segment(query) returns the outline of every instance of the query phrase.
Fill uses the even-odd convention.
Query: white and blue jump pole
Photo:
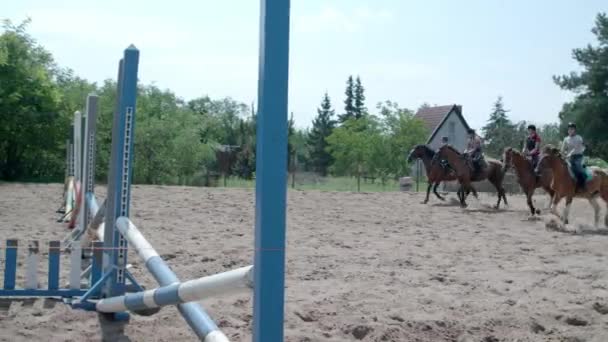
[[[104,230],[104,246],[112,247],[104,250],[104,275],[105,283],[101,291],[101,298],[124,296],[126,292],[126,282],[128,275],[126,268],[127,256],[127,238],[118,230],[119,217],[129,217],[130,191],[132,176],[133,149],[137,84],[137,76],[139,57],[139,50],[130,45],[125,51],[119,66],[118,97],[118,102],[114,118],[112,136],[112,145]],[[203,342],[224,342],[229,341],[199,304],[195,303],[184,303],[177,306],[180,313],[194,332]],[[147,267],[159,284],[164,287],[181,282],[176,275],[154,250],[150,244],[144,239],[139,241],[145,244],[143,257]],[[115,317],[125,316],[125,312],[116,312]],[[135,245],[136,250],[142,250],[141,246]]]
[[[175,281],[176,277],[133,223],[127,217],[122,217],[117,220],[116,227],[127,240],[135,249],[137,253],[145,262],[146,267],[157,279],[164,278],[169,278],[161,282],[170,284],[159,288],[100,300],[96,305],[97,311],[104,312],[136,311],[156,308],[167,305],[178,304],[201,300],[219,295],[230,293],[238,293],[253,287],[253,277],[252,273],[253,265],[181,283]],[[218,331],[213,335],[219,335]]]

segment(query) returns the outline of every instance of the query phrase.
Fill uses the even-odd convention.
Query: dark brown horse
[[[414,147],[410,152],[407,160],[411,163],[414,159],[419,159],[423,162],[427,176],[428,184],[425,200],[423,202],[424,204],[428,203],[431,189],[432,187],[434,195],[442,201],[446,199],[437,193],[437,186],[443,181],[453,181],[457,179],[455,171],[450,169],[444,168],[435,157],[435,151],[431,149],[428,145],[423,145],[421,144]]]
[[[535,170],[537,174],[541,174],[545,170],[552,170],[553,178],[551,185],[554,194],[551,208],[551,212],[558,216],[557,207],[562,198],[566,198],[566,204],[561,219],[564,224],[568,224],[569,220],[569,212],[574,197],[584,198],[588,200],[594,209],[594,221],[596,228],[599,224],[600,207],[597,200],[599,196],[608,204],[608,175],[603,171],[599,169],[592,169],[591,176],[587,181],[585,191],[577,191],[576,181],[570,173],[568,165],[561,155],[560,151],[555,148],[546,148]],[[605,217],[605,225],[608,225],[608,212]]]
[[[438,152],[439,158],[446,159],[451,166],[455,169],[459,183],[461,184],[460,198],[461,206],[467,207],[463,191],[470,190],[476,198],[478,198],[476,190],[473,188],[472,183],[481,181],[486,179],[497,189],[498,200],[495,208],[498,209],[502,199],[507,206],[508,203],[502,183],[504,179],[504,174],[502,164],[500,161],[492,159],[486,159],[487,166],[481,170],[474,174],[472,168],[463,155],[453,147],[449,145],[443,145]]]
[[[518,182],[522,190],[525,194],[527,198],[527,203],[531,211],[531,215],[540,214],[540,210],[536,209],[533,204],[532,197],[536,189],[540,187],[550,196],[550,201],[552,200],[554,192],[551,188],[552,176],[551,170],[545,169],[541,175],[537,176],[535,172],[534,167],[531,161],[518,151],[510,147],[509,147],[504,150],[503,159],[503,173],[507,171],[512,166],[515,172]]]

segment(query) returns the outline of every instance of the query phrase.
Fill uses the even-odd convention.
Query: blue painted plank
[[[55,290],[59,289],[60,267],[60,241],[49,241],[48,279],[48,290]]]
[[[288,89],[290,0],[261,0],[261,13],[258,100],[256,169],[256,215],[255,226],[254,289],[253,340],[257,342],[283,342],[284,310],[286,198],[287,174],[287,135]]]
[[[79,297],[83,295],[87,290],[63,289],[52,290],[44,289],[13,289],[11,290],[0,290],[0,297],[65,297],[63,298]]]
[[[5,260],[4,283],[4,289],[11,290],[15,288],[16,273],[17,265],[17,256],[18,240],[7,240],[7,245],[5,253]]]

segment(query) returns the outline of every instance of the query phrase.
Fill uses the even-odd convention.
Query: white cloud
[[[392,19],[392,15],[389,11],[382,9],[373,9],[366,6],[347,10],[343,10],[328,6],[324,6],[317,13],[298,16],[294,18],[294,25],[296,32],[309,33],[329,32],[331,31],[343,33],[353,33],[364,29],[370,25],[385,23],[388,20]]]

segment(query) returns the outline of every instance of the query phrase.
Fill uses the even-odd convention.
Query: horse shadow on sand
[[[503,206],[497,209],[492,205],[480,202],[476,203],[473,201],[467,208],[463,208],[464,213],[475,213],[496,214],[508,212],[516,212],[517,210],[508,207]],[[460,202],[456,198],[452,197],[445,201],[437,203],[433,203],[432,206],[437,207],[460,207]]]

